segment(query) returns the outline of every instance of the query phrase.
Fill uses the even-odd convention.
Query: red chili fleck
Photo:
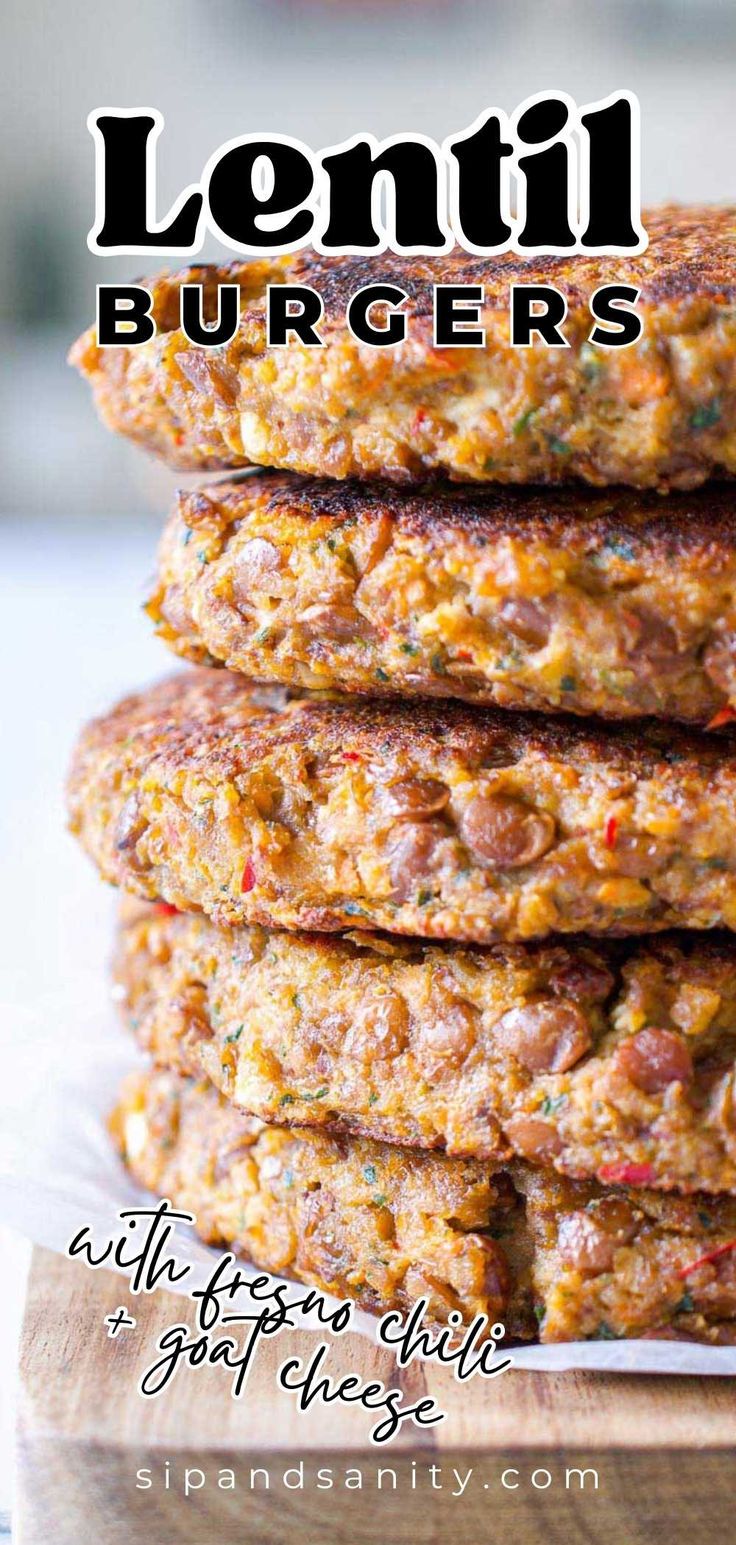
[[[184,440],[184,435],[183,431],[176,431],[173,436],[174,442],[177,445],[181,445]]]
[[[721,727],[736,720],[736,707],[730,705],[726,705],[719,711],[716,714],[706,727],[708,731],[716,729]]]
[[[358,753],[349,751],[343,753],[343,760],[346,762],[357,763],[361,760]]]
[[[605,829],[605,845],[610,849],[615,848],[618,828],[618,819],[614,816],[610,816],[606,822]]]
[[[419,431],[427,417],[427,412],[424,408],[419,408],[416,413],[412,425],[412,431],[416,433]]]
[[[597,1172],[597,1178],[603,1183],[608,1183],[635,1186],[645,1186],[653,1183],[656,1177],[656,1173],[652,1165],[621,1162],[614,1162],[600,1167]]]
[[[241,886],[241,893],[249,893],[254,887],[256,882],[255,870],[252,862],[249,858],[245,864],[242,877]]]
[[[708,1264],[736,1248],[736,1238],[715,1248],[679,1270],[677,1275],[682,1279],[701,1266]]]
[[[456,654],[456,660],[463,662],[472,662],[473,657],[471,651],[467,650],[459,650]]]
[[[175,906],[164,901],[160,901],[155,904],[156,913],[161,916],[169,916],[180,915],[179,909]]]

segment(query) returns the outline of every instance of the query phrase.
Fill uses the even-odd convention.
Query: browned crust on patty
[[[650,553],[664,560],[709,556],[736,541],[736,484],[719,482],[668,497],[621,487],[593,490],[582,485],[518,490],[508,486],[434,483],[401,489],[390,483],[312,478],[287,471],[251,469],[234,476],[179,490],[175,500],[182,517],[191,516],[194,530],[200,522],[206,528],[207,504],[221,509],[236,529],[254,508],[261,508],[277,518],[294,517],[308,530],[310,522],[333,522],[336,528],[370,525],[384,518],[402,532],[422,537],[431,548],[444,549],[449,540],[470,540],[479,552],[509,535],[551,545],[581,556],[614,548],[618,539],[631,543],[638,558]]]
[[[340,322],[351,296],[366,284],[386,280],[406,289],[412,315],[431,317],[434,284],[485,285],[487,306],[492,310],[506,304],[510,283],[554,284],[566,294],[571,310],[586,305],[590,295],[602,284],[618,282],[624,269],[629,283],[636,284],[645,302],[653,305],[707,295],[723,301],[736,300],[736,271],[733,266],[733,208],[671,204],[645,211],[644,224],[650,241],[646,251],[635,256],[613,257],[579,254],[568,257],[540,254],[525,256],[510,252],[489,256],[474,255],[457,248],[448,254],[426,258],[394,255],[333,257],[310,252],[297,255],[294,266],[323,297],[328,319]]]
[[[192,268],[148,280],[161,333],[140,348],[98,348],[91,328],[72,349],[71,360],[90,378],[103,421],[180,467],[241,467],[253,463],[336,477],[384,477],[407,482],[438,473],[462,481],[557,483],[580,477],[593,484],[627,483],[640,487],[692,487],[709,477],[736,472],[734,211],[725,208],[667,206],[644,215],[651,242],[646,253],[634,258],[470,257],[460,252],[436,259],[294,257],[281,261]],[[183,282],[202,282],[211,298],[218,282],[240,283],[243,309],[239,331],[230,343],[213,352],[191,345],[178,328],[178,289]],[[371,349],[355,340],[344,325],[344,303],[357,287],[384,280],[397,282],[408,292],[409,337],[394,349]],[[568,297],[567,349],[549,349],[537,340],[524,350],[509,346],[508,290],[512,282],[554,282]],[[275,282],[308,283],[324,294],[323,350],[295,343],[269,350],[265,337],[266,287]],[[484,349],[434,349],[429,306],[435,282],[486,284]],[[643,335],[628,349],[591,348],[588,301],[600,284],[624,280],[640,288]]]
[[[484,1164],[312,1132],[264,1126],[231,1107],[206,1084],[195,1084],[168,1073],[156,1072],[128,1079],[111,1122],[113,1136],[131,1172],[141,1184],[196,1214],[198,1231],[208,1243],[230,1247],[267,1270],[297,1278],[377,1312],[411,1309],[420,1296],[428,1299],[428,1319],[442,1323],[453,1309],[467,1322],[480,1312],[504,1321],[508,1336],[531,1337],[531,1295],[542,1341],[659,1336],[719,1343],[734,1341],[736,1323],[736,1201],[732,1198],[678,1197],[577,1183],[517,1166],[511,1179]]]
[[[484,943],[546,936],[551,932],[643,933],[671,926],[710,927],[736,923],[736,753],[733,740],[688,736],[654,724],[631,730],[504,714],[450,704],[289,700],[283,691],[254,689],[227,672],[200,670],[181,674],[125,701],[86,728],[76,750],[69,785],[71,825],[108,880],[186,910],[203,910],[220,923],[253,923],[328,931],[354,927]]]
[[[198,663],[218,663],[256,679],[358,694],[430,695],[516,708],[595,714],[614,719],[647,715],[705,724],[736,700],[736,501],[730,484],[667,497],[621,490],[520,490],[462,487],[398,492],[389,485],[309,480],[287,473],[260,473],[180,493],[160,545],[158,581],[147,606],[160,634],[178,654]]]
[[[499,1163],[513,1154],[575,1176],[628,1179],[626,1183],[685,1190],[736,1191],[736,943],[728,936],[664,935],[650,942],[501,945],[475,950],[356,933],[340,937],[248,929],[217,929],[209,920],[127,900],[123,906],[115,966],[116,995],[139,1041],[158,1065],[212,1082],[233,1104],[268,1121],[337,1131]]]

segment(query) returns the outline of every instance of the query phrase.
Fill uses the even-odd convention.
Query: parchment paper
[[[101,987],[98,971],[69,991],[67,1000],[34,1004],[33,1012],[7,1004],[3,1016],[4,1036],[12,1041],[12,1075],[0,1084],[0,1219],[41,1245],[61,1253],[80,1226],[92,1225],[97,1241],[115,1237],[117,1213],[122,1207],[142,1202],[144,1194],[131,1184],[108,1139],[104,1123],[123,1075],[141,1060]],[[683,1343],[634,1340],[513,1349],[514,1367],[557,1371],[571,1368],[708,1375],[736,1375],[736,1348],[712,1348]],[[218,1254],[197,1242],[190,1227],[177,1229],[176,1255],[193,1266],[181,1289],[185,1292],[207,1281]],[[354,1328],[374,1340],[376,1326],[369,1315],[357,1313]]]

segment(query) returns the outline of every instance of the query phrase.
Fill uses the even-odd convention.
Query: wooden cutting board
[[[133,1300],[122,1277],[34,1251],[21,1351],[16,1538],[19,1545],[284,1545],[434,1545],[440,1542],[568,1545],[605,1539],[606,1545],[694,1544],[729,1537],[733,1521],[735,1407],[734,1380],[511,1371],[494,1380],[458,1385],[449,1372],[424,1363],[399,1374],[391,1357],[352,1333],[333,1345],[330,1368],[401,1383],[414,1399],[431,1392],[448,1415],[441,1426],[404,1432],[386,1449],[369,1445],[367,1413],[335,1405],[302,1415],[275,1383],[275,1368],[289,1355],[303,1354],[315,1343],[309,1333],[290,1332],[261,1345],[244,1400],[235,1403],[219,1370],[184,1371],[159,1399],[144,1402],[135,1390],[139,1376],[152,1358],[157,1337],[168,1324],[192,1317],[189,1302],[162,1292]],[[109,1340],[102,1319],[123,1303],[136,1318],[138,1329]],[[473,1472],[462,1496],[451,1496],[453,1470]],[[205,1474],[203,1487],[194,1474],[189,1499],[182,1495],[186,1468]],[[591,1477],[566,1476],[566,1470],[592,1468],[599,1474],[597,1490]],[[135,1480],[139,1470],[150,1472],[152,1484],[144,1490]],[[332,1472],[333,1486],[317,1485],[319,1470]],[[387,1472],[377,1490],[378,1467]],[[282,1482],[290,1469],[293,1488]]]

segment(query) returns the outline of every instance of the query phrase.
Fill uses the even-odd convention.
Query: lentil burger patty
[[[218,929],[205,918],[128,900],[123,907],[114,975],[127,1020],[157,1064],[199,1078],[205,1075],[235,1105],[268,1121],[329,1129],[500,1162],[514,1155],[572,1174],[654,1187],[736,1192],[736,942],[729,935],[703,941],[695,935],[663,935],[651,942],[504,945],[473,949],[355,934],[340,937],[284,933],[260,928]]]
[[[366,694],[430,695],[525,709],[559,709],[614,718],[649,715],[704,724],[736,700],[736,493],[727,484],[669,497],[623,491],[460,489],[397,493],[391,486],[306,480],[290,473],[256,474],[180,494],[160,547],[158,582],[148,607],[159,632],[178,654],[201,663],[214,661],[258,679]]]
[[[666,934],[652,942],[494,946],[476,950],[366,935],[295,935],[263,929],[218,929],[203,916],[173,915],[167,904],[126,901],[119,930],[116,983],[129,1022],[157,1065],[208,1079],[234,1104],[268,1122],[313,1126],[500,1162],[513,1154],[573,1175],[681,1190],[736,1191],[736,1030],[736,942]]]
[[[678,1197],[577,1183],[519,1165],[510,1175],[482,1163],[262,1124],[232,1107],[211,1088],[162,1071],[129,1078],[110,1124],[131,1175],[142,1185],[195,1214],[199,1233],[208,1243],[227,1246],[263,1268],[354,1300],[369,1311],[410,1310],[420,1296],[428,1300],[428,1319],[439,1324],[454,1310],[467,1322],[480,1312],[504,1323],[508,1336],[531,1339],[538,1321],[543,1342],[617,1336],[663,1336],[717,1342],[736,1340],[736,1200],[728,1197]]]
[[[736,926],[736,742],[716,736],[690,737],[659,725],[607,728],[451,704],[291,700],[283,689],[259,689],[224,671],[200,669],[177,675],[123,702],[81,734],[69,785],[71,824],[107,879],[185,910],[203,910],[218,923],[251,923],[331,931],[354,927],[478,942],[542,937],[552,932],[641,933],[673,926]]]
[[[254,463],[339,478],[355,475],[407,480],[439,472],[461,481],[626,483],[639,487],[691,487],[711,476],[736,472],[736,215],[733,209],[667,206],[644,215],[650,241],[647,252],[633,257],[477,257],[458,251],[438,258],[299,255],[283,260],[196,267],[148,280],[158,332],[148,344],[99,348],[92,328],[76,343],[69,357],[92,382],[98,411],[109,427],[131,437],[179,468],[233,468]],[[549,348],[535,336],[529,348],[512,348],[509,339],[509,292],[513,283],[553,284],[567,297],[566,348]],[[395,283],[407,293],[408,339],[390,349],[359,343],[346,326],[345,309],[350,297],[367,283]],[[281,282],[310,285],[325,301],[321,349],[297,342],[269,349],[266,340],[266,286]],[[242,320],[232,342],[212,351],[190,343],[179,326],[179,288],[185,281],[205,286],[208,320],[216,318],[218,283],[240,283]],[[433,347],[433,285],[484,284],[484,348]],[[624,281],[638,288],[643,331],[635,345],[614,349],[591,346],[589,300],[600,285]]]
[[[510,1332],[530,1336],[533,1325],[527,1275],[523,1267],[524,1237],[511,1252],[489,1233],[506,1229],[511,1215],[523,1211],[507,1175],[494,1176],[489,1166],[362,1141],[267,1126],[228,1105],[211,1086],[159,1071],[130,1077],[111,1121],[111,1131],[135,1179],[196,1214],[197,1230],[207,1242],[227,1244],[267,1270],[294,1277],[342,1297],[354,1298],[366,1310],[410,1309],[420,1296],[428,1297],[431,1319],[442,1322],[453,1308],[468,1318],[483,1312],[494,1321],[505,1315]]]

